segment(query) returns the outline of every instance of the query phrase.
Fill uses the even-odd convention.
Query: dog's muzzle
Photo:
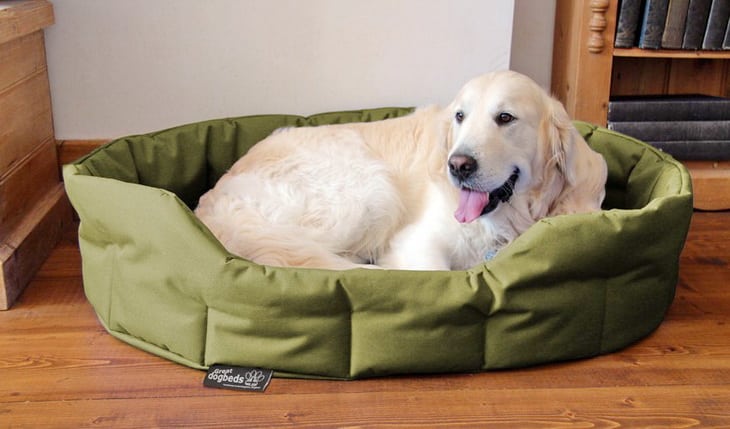
[[[504,183],[497,188],[487,192],[480,190],[469,181],[478,169],[477,161],[471,156],[454,154],[448,160],[449,173],[460,189],[460,198],[458,207],[454,215],[459,222],[464,223],[471,222],[477,218],[491,212],[497,208],[500,203],[508,201],[514,193],[514,187],[519,177],[520,170],[516,167],[512,174]]]

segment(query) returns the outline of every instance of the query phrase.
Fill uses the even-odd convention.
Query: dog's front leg
[[[410,270],[451,270],[451,256],[452,252],[447,245],[448,241],[446,235],[426,218],[407,226],[394,236],[385,254],[378,260],[378,264],[384,268]]]

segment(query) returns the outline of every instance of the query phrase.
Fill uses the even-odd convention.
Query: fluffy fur
[[[448,108],[424,107],[405,117],[375,122],[281,129],[254,146],[201,198],[196,214],[230,252],[264,265],[348,269],[360,266],[428,270],[468,269],[508,243],[542,217],[599,210],[605,193],[606,165],[602,157],[590,149],[573,126],[563,106],[530,79],[515,72],[504,71],[483,75],[468,82]],[[508,191],[506,200],[474,220],[462,214],[458,222],[453,212],[479,210],[483,202],[494,198],[500,186]]]

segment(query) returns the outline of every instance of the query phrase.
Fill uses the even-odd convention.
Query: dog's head
[[[452,182],[460,191],[460,202],[455,215],[460,222],[469,222],[499,209],[502,205],[521,206],[518,210],[533,219],[556,214],[598,210],[605,194],[606,164],[602,157],[591,150],[575,129],[563,106],[529,78],[516,72],[500,71],[477,77],[466,84],[449,107],[452,114],[451,143],[447,165],[448,174]]]

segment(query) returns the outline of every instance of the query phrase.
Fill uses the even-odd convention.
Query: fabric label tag
[[[205,387],[221,388],[225,388],[237,390],[264,392],[271,380],[273,374],[273,370],[257,368],[250,368],[216,364],[210,366],[203,383]]]

